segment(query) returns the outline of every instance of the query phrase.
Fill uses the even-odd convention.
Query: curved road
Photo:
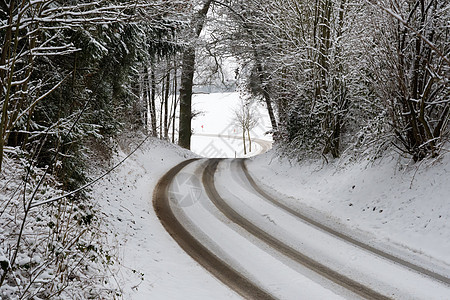
[[[272,149],[272,144],[273,142],[263,139],[257,138],[251,138],[252,141],[260,146],[260,149],[257,151],[259,152],[251,153],[254,157],[254,155],[258,155],[266,152]],[[196,137],[209,137],[227,139],[234,139],[242,141],[242,136],[229,135],[217,134],[199,133],[195,133],[191,136]]]
[[[172,169],[159,181],[154,193],[153,200],[155,211],[166,229],[184,250],[206,269],[240,295],[248,299],[400,299],[447,299],[450,294],[450,279],[446,276],[419,266],[350,237],[309,218],[293,207],[289,207],[271,196],[254,181],[247,170],[243,159],[195,159],[183,162]]]

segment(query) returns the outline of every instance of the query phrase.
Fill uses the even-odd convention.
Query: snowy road
[[[252,299],[359,299],[448,299],[450,292],[450,281],[447,277],[384,252],[359,240],[354,239],[305,216],[295,208],[279,202],[268,194],[255,183],[245,168],[245,161],[241,159],[201,159],[185,161],[173,168],[159,182],[154,193],[154,207],[165,228],[185,251],[211,273],[241,296]]]

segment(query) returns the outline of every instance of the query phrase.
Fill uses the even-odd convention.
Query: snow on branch
[[[435,44],[432,42],[420,32],[411,26],[410,26],[409,22],[402,17],[402,16],[391,9],[386,7],[378,2],[379,1],[371,0],[367,0],[365,1],[369,3],[380,8],[396,19],[401,23],[409,30],[413,32],[441,57],[447,64],[450,64],[450,60],[441,50],[437,48]],[[398,12],[399,8],[397,8]]]

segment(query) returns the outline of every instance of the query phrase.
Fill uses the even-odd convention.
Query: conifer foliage
[[[173,55],[179,47],[176,41],[177,31],[184,26],[186,12],[189,8],[185,1],[82,1],[52,1],[48,0],[26,1],[11,0],[0,2],[0,107],[1,111],[0,140],[0,226],[2,230],[0,237],[0,299],[61,298],[64,292],[74,298],[113,298],[120,294],[120,288],[109,285],[108,266],[115,261],[102,244],[99,213],[82,192],[49,204],[40,205],[43,201],[79,187],[87,181],[86,170],[87,144],[107,144],[110,138],[125,129],[143,130],[150,117],[142,100],[143,90],[140,86],[143,70],[150,66],[149,62]]]

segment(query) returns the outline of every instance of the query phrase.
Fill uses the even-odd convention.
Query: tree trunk
[[[165,92],[165,78],[162,78],[161,81],[162,81],[161,86],[161,90],[160,107],[160,113],[159,118],[160,116],[159,123],[159,135],[160,139],[163,139],[164,133],[163,117],[164,111],[163,113],[164,108]]]
[[[151,121],[152,127],[151,125],[152,131],[152,136],[156,137],[157,135],[156,111],[156,87],[155,70],[154,61],[152,58],[151,67],[151,92],[150,107]]]
[[[252,145],[250,133],[250,130],[247,130],[247,132],[249,143],[249,153],[253,152],[252,151]]]
[[[2,169],[3,156],[4,152],[5,140],[6,125],[8,121],[8,114],[9,88],[11,80],[5,77],[9,74],[4,70],[0,68],[0,80],[2,81],[2,85],[8,84],[8,87],[4,101],[2,109],[0,127],[0,173]],[[9,11],[8,26],[6,28],[4,43],[2,47],[2,51],[0,59],[0,65],[4,65],[8,57],[10,50],[12,39],[12,32],[13,12],[15,8],[15,1],[11,1],[9,7]],[[4,88],[2,86],[0,89],[0,99],[4,98],[3,97],[3,92]]]
[[[147,68],[148,67],[144,67],[144,77],[143,81],[144,87],[144,94],[143,96],[145,100],[145,109],[146,107],[145,120],[146,130],[147,134],[151,134],[151,115],[150,110],[151,112],[150,99],[151,95],[150,94],[150,86],[148,82],[149,78],[149,72]]]
[[[191,129],[191,125],[192,113],[191,109],[192,97],[193,80],[195,64],[195,49],[190,47],[183,52],[182,69],[181,79],[180,98],[180,105],[179,128],[179,139],[178,143],[182,148],[190,149]]]
[[[167,140],[168,140],[168,134],[169,130],[168,125],[169,127],[168,120],[168,116],[169,114],[168,109],[168,105],[170,90],[170,72],[171,72],[170,68],[170,64],[169,63],[167,64],[168,68],[167,73],[165,86],[164,103],[164,139]]]
[[[245,134],[245,130],[243,130],[243,143],[244,155],[248,154],[247,153],[246,150],[246,143]]]
[[[263,67],[260,59],[258,51],[256,48],[255,42],[253,40],[253,52],[255,60],[257,70],[260,83],[263,93],[263,95],[266,105],[271,123],[273,132],[277,132],[278,128],[277,123],[273,109],[270,94],[267,86],[265,83],[265,79]]]
[[[191,129],[192,111],[191,111],[193,80],[195,68],[195,50],[194,46],[190,45],[183,50],[182,68],[180,94],[180,109],[179,132],[179,139],[178,143],[182,148],[190,149]],[[202,31],[205,22],[206,16],[209,10],[212,0],[206,0],[203,5],[203,6],[194,16],[191,25],[194,31],[192,35],[193,39],[197,39]]]
[[[172,125],[172,143],[175,143],[176,122],[176,110],[178,105],[177,100],[177,66],[176,57],[174,60],[174,71],[173,86],[174,84],[173,93],[173,101],[172,108],[173,106]]]

